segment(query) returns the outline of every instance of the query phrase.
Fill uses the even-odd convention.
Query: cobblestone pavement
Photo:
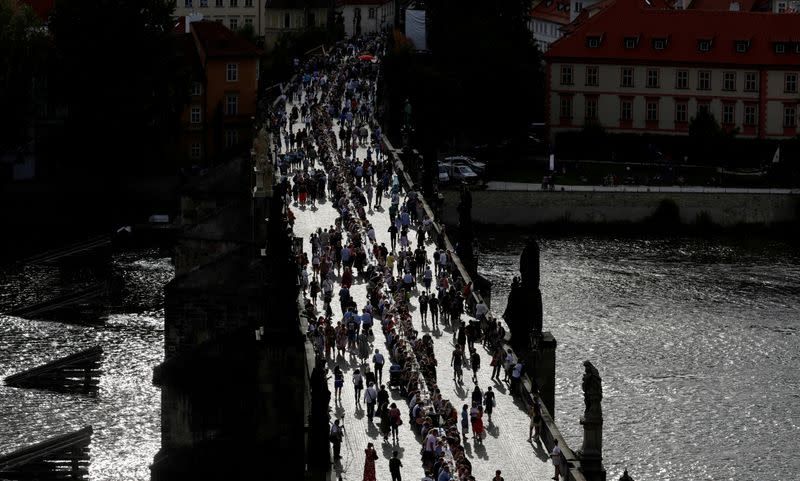
[[[483,392],[490,385],[496,393],[496,406],[491,422],[483,415],[488,436],[481,445],[472,440],[470,435],[465,443],[465,451],[472,464],[473,475],[477,481],[490,481],[499,468],[506,481],[551,479],[553,472],[545,446],[528,442],[529,419],[523,405],[510,395],[508,383],[491,381],[490,353],[476,344],[481,360],[477,383]],[[344,372],[345,381],[341,400],[332,405],[336,417],[344,419],[345,433],[341,454],[343,459],[333,467],[342,480],[362,480],[364,464],[364,450],[369,442],[373,443],[379,456],[376,466],[377,480],[391,479],[388,466],[393,450],[397,450],[403,463],[402,475],[404,480],[419,480],[424,477],[420,456],[422,438],[414,433],[408,422],[408,409],[404,399],[395,391],[390,392],[391,403],[395,401],[403,414],[404,423],[400,428],[399,443],[383,442],[379,429],[379,418],[375,418],[373,423],[368,422],[364,403],[355,399],[351,378],[354,369],[359,367],[359,362],[354,353],[343,357],[329,358],[328,366],[331,371],[337,363]],[[430,333],[434,339],[437,368],[438,387],[444,399],[450,400],[460,413],[461,404],[468,403],[474,386],[470,371],[464,370],[464,384],[455,383],[450,361],[453,348],[453,329],[440,322],[439,328],[433,329],[429,317],[427,324],[423,324],[418,309],[413,312],[414,327],[422,334]],[[304,248],[311,259],[309,240],[311,232],[334,225],[337,214],[329,202],[322,202],[316,207],[303,208],[293,205],[292,209],[296,217],[294,228],[295,235],[304,239]],[[390,224],[388,212],[389,200],[387,196],[382,203],[387,207],[369,211],[368,218],[375,229],[378,243],[390,244],[388,229]],[[366,284],[356,279],[350,291],[360,308],[366,303]],[[384,382],[388,384],[388,356],[386,345],[377,322],[376,335],[372,350],[379,349],[387,356],[387,363],[384,368]],[[335,317],[341,315],[334,295],[333,309]],[[358,158],[366,158],[366,148],[358,148]],[[433,243],[425,246],[432,263]],[[331,373],[329,383],[333,401],[333,381]],[[337,279],[334,294],[340,287]],[[319,298],[317,306],[322,308],[322,302]],[[408,238],[417,239],[411,232]],[[303,127],[297,122],[296,130]],[[468,321],[466,313],[461,319]]]

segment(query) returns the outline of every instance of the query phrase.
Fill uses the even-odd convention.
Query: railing
[[[542,184],[492,181],[487,183],[487,191],[518,191],[550,193],[555,192],[597,192],[620,193],[689,193],[712,194],[753,194],[776,195],[800,195],[800,189],[774,188],[747,188],[725,187],[679,186],[643,186],[627,185],[613,186],[591,185],[566,185],[556,184],[553,191],[542,188]]]
[[[579,469],[580,461],[561,434],[551,414],[543,404],[541,408],[543,423],[542,440],[549,450],[553,449],[555,439],[559,440],[559,445],[568,463],[570,481],[587,481]],[[404,184],[407,191],[417,190],[409,174],[405,171],[402,161],[387,137],[384,142],[387,146],[387,154],[392,158],[392,163],[398,171],[398,176]],[[471,277],[457,255],[453,245],[448,236],[444,233],[443,237],[445,246],[452,253],[452,261],[458,273],[466,284],[472,282]],[[528,406],[533,402],[533,384],[527,375],[523,375],[520,393]],[[434,215],[433,211],[423,197],[419,196],[426,214],[432,220],[432,224],[437,234],[443,234],[444,230]],[[470,305],[474,306],[484,299],[474,288],[471,294]],[[495,319],[491,311],[486,316],[491,320]],[[505,342],[504,350],[508,351],[509,347]]]

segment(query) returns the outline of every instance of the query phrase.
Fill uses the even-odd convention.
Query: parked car
[[[477,161],[475,158],[468,156],[460,155],[455,156],[449,156],[444,158],[443,161],[444,163],[453,164],[460,164],[465,165],[471,169],[478,175],[481,176],[486,174],[487,164],[484,162]]]
[[[444,185],[449,184],[451,179],[449,174],[448,172],[448,168],[442,165],[438,165],[438,181],[440,185]]]
[[[467,165],[454,163],[447,163],[443,162],[438,165],[444,168],[452,181],[463,182],[474,184],[480,182],[480,177],[469,167]]]

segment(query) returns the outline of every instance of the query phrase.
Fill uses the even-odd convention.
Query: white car
[[[467,156],[459,155],[457,156],[449,156],[444,158],[443,161],[444,163],[453,164],[460,164],[468,166],[472,171],[479,175],[483,175],[486,173],[487,165],[486,163],[477,161],[475,158]]]
[[[450,181],[450,176],[446,167],[442,165],[438,165],[438,180],[439,184],[443,184],[441,185],[448,184]]]
[[[451,180],[460,182],[473,183],[480,183],[480,177],[469,167],[463,164],[441,163],[439,165],[440,169],[444,168]]]

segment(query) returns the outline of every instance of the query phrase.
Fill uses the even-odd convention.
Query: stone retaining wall
[[[475,222],[489,225],[530,226],[543,223],[564,222],[579,224],[633,223],[643,222],[653,214],[663,200],[668,199],[677,204],[681,222],[688,225],[709,221],[722,227],[731,227],[743,224],[756,225],[772,225],[797,222],[800,218],[800,194],[708,193],[605,192],[558,192],[494,190],[479,190],[472,193],[473,202],[472,217]],[[457,224],[459,195],[457,191],[444,191],[443,219],[446,224]]]

